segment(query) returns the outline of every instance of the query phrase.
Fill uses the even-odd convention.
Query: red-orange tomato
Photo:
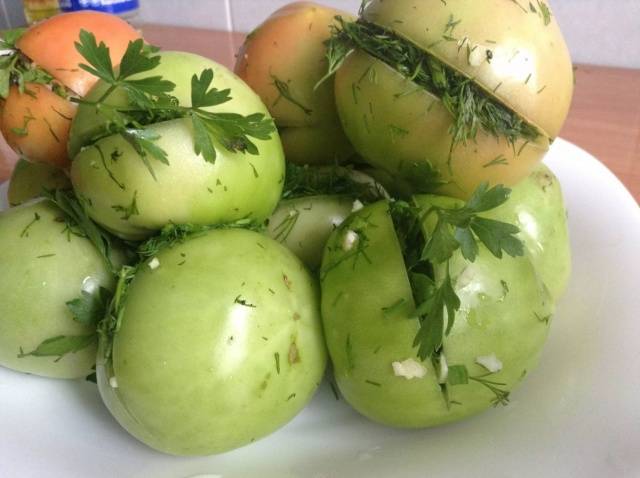
[[[84,96],[98,79],[79,67],[79,63],[86,63],[75,48],[81,29],[92,32],[98,41],[103,41],[109,46],[112,64],[118,65],[129,43],[140,37],[139,33],[125,21],[116,16],[93,11],[85,11],[58,15],[29,28],[17,42],[17,48],[35,64],[46,71],[75,95]],[[74,104],[54,93],[46,85],[28,84],[25,93],[20,94],[16,87],[12,87],[3,109],[1,130],[10,146],[27,159],[34,162],[46,162],[64,168],[69,166],[67,147],[70,125],[76,111]]]
[[[76,111],[75,105],[53,92],[45,85],[28,83],[25,87],[27,91],[21,95],[16,86],[12,86],[2,113],[2,133],[9,145],[18,153],[35,162],[46,162],[62,168],[68,166],[67,144],[70,125]]]
[[[85,96],[98,79],[78,66],[81,63],[86,63],[75,47],[82,29],[94,34],[98,43],[102,41],[109,47],[111,60],[115,66],[119,63],[130,41],[140,38],[140,34],[130,24],[116,16],[94,11],[82,11],[58,15],[36,25],[27,30],[16,44],[20,51],[64,85],[79,96]]]

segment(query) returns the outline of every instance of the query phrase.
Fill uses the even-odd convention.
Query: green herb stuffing
[[[465,144],[470,140],[474,140],[480,128],[497,138],[503,137],[512,144],[519,139],[534,140],[540,135],[539,131],[482,89],[473,81],[393,32],[364,21],[348,22],[337,16],[337,22],[331,38],[327,41],[328,77],[340,68],[348,54],[359,48],[388,65],[410,80],[439,98],[455,120],[450,129],[452,140],[451,150],[460,143]]]
[[[317,167],[296,165],[292,163],[287,163],[285,181],[283,190],[282,199],[292,199],[302,197],[321,195],[347,195],[358,199],[367,204],[388,196],[383,187],[373,180],[367,181],[363,178],[359,179],[352,168],[340,166]]]
[[[264,231],[264,226],[251,219],[241,219],[236,221],[228,223],[213,225],[179,224],[181,225],[171,223],[164,226],[159,234],[142,243],[137,249],[137,253],[141,261],[154,257],[162,250],[183,243],[189,239],[198,237],[204,235],[210,231],[224,229],[246,229],[261,233]]]
[[[68,96],[67,90],[61,85],[48,73],[36,65],[28,58],[19,51],[16,44],[25,31],[24,27],[5,31],[0,39],[0,50],[2,50],[0,57],[0,97],[4,99],[8,97],[11,85],[17,85],[18,89],[21,94],[25,93],[34,96],[35,94],[26,87],[26,83],[34,83],[46,85],[51,85],[53,92],[64,98]]]

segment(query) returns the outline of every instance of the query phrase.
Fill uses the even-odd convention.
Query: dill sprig
[[[117,274],[117,269],[114,263],[114,243],[119,242],[116,238],[99,226],[89,217],[83,200],[76,196],[74,192],[70,190],[57,189],[55,190],[44,190],[43,195],[57,206],[64,214],[63,218],[66,223],[69,232],[78,236],[87,238],[99,252],[105,263],[114,274]]]
[[[459,385],[467,385],[471,381],[475,382],[483,386],[491,392],[494,396],[491,401],[493,406],[501,405],[506,406],[509,402],[510,392],[505,389],[506,383],[500,382],[487,378],[492,375],[492,372],[485,373],[474,376],[470,375],[465,365],[450,365],[448,368],[448,373],[446,385],[456,386]]]
[[[330,76],[338,70],[350,52],[360,49],[390,66],[411,81],[438,97],[455,120],[449,129],[452,139],[451,150],[460,143],[464,144],[476,138],[477,132],[481,129],[497,138],[504,137],[511,145],[521,138],[530,141],[535,140],[540,134],[538,130],[481,88],[472,79],[465,76],[397,34],[365,21],[348,22],[340,17],[336,17],[337,23],[333,28],[332,36],[327,42],[327,56],[329,69],[325,78]]]
[[[300,101],[295,98],[294,97],[290,90],[290,87],[288,82],[282,80],[275,75],[271,74],[273,82],[273,86],[278,90],[279,95],[273,103],[272,106],[276,106],[279,102],[283,98],[302,110],[305,115],[311,115],[313,112],[313,110],[307,107]]]
[[[136,274],[138,266],[123,266],[118,273],[118,280],[115,291],[105,313],[104,317],[99,323],[97,329],[98,334],[105,344],[102,357],[105,361],[105,365],[110,365],[112,360],[113,339],[120,327],[125,308],[125,301],[128,291],[129,286]]]

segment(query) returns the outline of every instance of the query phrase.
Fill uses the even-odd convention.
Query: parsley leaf
[[[439,264],[445,261],[452,256],[455,251],[460,245],[451,231],[450,223],[442,220],[438,220],[437,224],[428,243],[425,248],[423,254],[423,258]]]
[[[459,208],[444,208],[433,206],[427,214],[436,214],[437,222],[423,253],[423,259],[438,263],[446,261],[459,247],[465,259],[473,262],[479,251],[475,238],[481,241],[494,256],[501,258],[504,251],[512,257],[521,256],[525,251],[522,243],[516,236],[519,232],[518,227],[507,223],[490,219],[482,218],[478,214],[495,208],[507,201],[511,191],[500,184],[489,189],[487,184],[483,183],[478,187],[465,205]]]
[[[200,78],[194,74],[191,80],[191,97],[192,107],[199,108],[219,105],[227,102],[231,100],[230,93],[230,89],[226,89],[221,91],[215,88],[210,88],[214,77],[214,73],[212,69],[206,69],[201,72]]]
[[[93,325],[98,323],[104,316],[111,295],[110,291],[101,287],[94,293],[90,293],[84,290],[81,291],[81,295],[77,298],[65,303],[71,312],[75,321],[87,325]]]
[[[79,35],[79,42],[74,43],[76,49],[89,64],[81,63],[79,67],[93,75],[111,84],[115,83],[117,80],[110,57],[109,49],[103,41],[98,44],[94,35],[86,30],[82,29]],[[129,48],[128,48],[124,55],[126,58]],[[128,47],[131,47],[131,42]]]
[[[454,386],[457,385],[464,385],[468,384],[469,380],[469,375],[466,366],[462,365],[448,365],[447,384]]]
[[[121,60],[119,67],[118,79],[122,80],[128,78],[133,75],[149,71],[157,67],[160,63],[160,56],[151,56],[154,51],[145,50],[145,45],[143,39],[137,39],[137,40],[130,42]]]
[[[522,243],[515,235],[519,232],[519,228],[514,225],[491,219],[476,217],[471,222],[470,226],[474,233],[491,252],[495,257],[502,258],[502,251],[513,257],[524,255],[524,248]]]
[[[17,28],[4,31],[0,40],[0,48],[5,49],[15,49],[17,41],[20,39],[26,30],[26,28]]]
[[[192,123],[194,135],[194,150],[197,155],[202,155],[206,162],[214,163],[217,155],[211,136],[204,121],[198,115],[192,115]]]
[[[212,86],[214,79],[214,70],[204,69],[199,76],[194,74],[191,80],[191,106],[180,105],[175,97],[170,95],[176,85],[160,76],[131,79],[132,76],[151,71],[159,65],[162,57],[155,55],[157,49],[148,47],[141,39],[130,42],[121,61],[119,71],[115,71],[111,62],[108,48],[103,42],[97,43],[94,35],[83,30],[75,47],[87,62],[80,67],[105,81],[110,86],[97,101],[74,99],[77,103],[93,105],[99,114],[108,120],[102,135],[120,134],[132,145],[153,177],[156,178],[149,157],[169,165],[167,153],[153,142],[159,139],[157,133],[149,131],[145,126],[172,119],[189,118],[193,128],[194,150],[197,155],[201,155],[205,161],[213,163],[216,158],[218,144],[229,151],[257,155],[259,151],[253,139],[268,140],[276,130],[272,120],[261,112],[245,116],[239,114],[222,112],[214,112],[203,109],[224,104],[231,100],[230,89],[220,90]],[[127,94],[129,104],[121,107],[106,105],[105,100],[117,89],[123,89]]]
[[[47,339],[37,346],[33,351],[26,353],[20,348],[19,358],[23,358],[28,356],[41,357],[57,357],[55,361],[56,363],[69,353],[75,353],[96,343],[97,335],[93,334],[77,336],[58,336]]]

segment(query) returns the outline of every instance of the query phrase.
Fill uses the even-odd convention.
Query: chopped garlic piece
[[[81,290],[89,294],[94,294],[98,289],[100,284],[97,278],[90,276],[88,276],[83,280]]]
[[[440,354],[439,359],[439,373],[438,380],[440,384],[442,384],[446,383],[448,376],[448,365],[446,359],[446,357],[442,354]]]
[[[353,203],[352,208],[352,212],[356,212],[362,209],[363,209],[364,205],[363,204],[360,200],[356,199]]]
[[[153,270],[157,269],[160,265],[160,262],[157,257],[155,257],[148,263],[148,267],[152,270]]]
[[[342,246],[343,250],[348,251],[350,251],[357,242],[359,238],[357,233],[351,230],[348,230],[345,235]]]
[[[427,369],[420,363],[412,358],[410,358],[403,361],[398,361],[392,362],[392,367],[395,375],[410,380],[414,378],[422,378],[427,374]]]
[[[109,380],[109,384],[113,389],[118,388],[118,384],[117,380],[115,376],[111,376]]]
[[[503,366],[502,362],[498,359],[494,353],[490,355],[484,356],[480,356],[476,357],[476,363],[480,365],[489,371],[489,372],[494,373],[498,372],[502,370]]]
[[[331,220],[331,224],[332,224],[334,228],[336,228],[342,224],[343,221],[344,223],[344,218],[338,217],[336,217]]]

